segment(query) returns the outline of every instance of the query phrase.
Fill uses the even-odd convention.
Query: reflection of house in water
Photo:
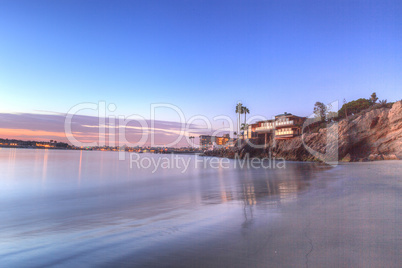
[[[257,202],[256,197],[255,190],[253,185],[243,185],[243,192],[244,202],[248,205],[255,205]]]
[[[207,180],[201,183],[201,199],[203,204],[216,204],[234,201],[239,201],[246,206],[265,206],[275,207],[282,203],[292,202],[296,200],[300,191],[307,187],[308,181],[314,177],[316,172],[329,168],[316,164],[305,164],[307,163],[297,164],[293,163],[287,165],[287,169],[259,169],[243,170],[230,174],[233,176],[228,176],[224,173],[220,174],[219,179],[214,181]]]
[[[222,203],[225,203],[233,200],[233,196],[231,191],[226,190],[222,189],[220,193],[221,193],[221,197]]]
[[[271,205],[274,204],[293,201],[297,198],[298,191],[305,187],[305,182],[299,181],[295,179],[282,181],[272,180],[268,179],[265,184],[262,184],[258,186],[250,185],[243,185],[244,189],[242,195],[245,202],[249,205],[256,205],[258,201],[264,203],[268,201]],[[258,190],[256,192],[256,186]],[[267,197],[272,197],[268,199]]]
[[[289,202],[293,201],[297,198],[298,192],[299,191],[301,187],[297,184],[295,180],[292,181],[282,182],[278,184],[279,196],[281,202]]]
[[[254,170],[247,171],[248,178],[238,176],[242,184],[242,192],[234,196],[238,199],[242,199],[247,205],[269,205],[287,202],[291,202],[297,199],[299,192],[308,186],[308,181],[314,177],[316,171],[329,168],[328,167],[324,167],[318,164],[307,164],[304,163],[300,164],[289,164],[286,169],[274,170],[269,169],[258,172]]]

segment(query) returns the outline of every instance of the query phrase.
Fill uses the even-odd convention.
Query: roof
[[[267,119],[269,120],[264,120],[258,121],[255,123],[253,124],[263,123],[268,122],[272,122],[276,120],[274,119]]]
[[[276,115],[276,117],[281,116],[289,116],[293,114],[285,112],[282,114]]]

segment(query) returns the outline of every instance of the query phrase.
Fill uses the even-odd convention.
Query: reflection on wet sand
[[[291,202],[297,199],[298,195],[309,185],[309,181],[316,176],[317,171],[327,170],[331,168],[322,164],[311,164],[307,165],[302,163],[294,163],[281,170],[267,170],[261,169],[260,171],[252,170],[246,170],[238,171],[227,174],[218,173],[219,186],[220,192],[218,193],[209,191],[211,185],[201,185],[201,197],[202,203],[206,205],[224,203],[231,201],[241,201],[247,206],[254,206],[260,203],[266,205],[278,205],[282,203]],[[227,187],[225,183],[230,185],[232,187]],[[234,182],[238,187],[233,187]],[[209,181],[204,183],[212,184]],[[232,175],[231,178],[226,177]]]
[[[243,214],[244,220],[242,224],[242,228],[248,228],[253,222],[255,211],[253,210],[258,209],[266,211],[270,209],[274,210],[287,203],[297,201],[298,197],[309,185],[309,181],[313,179],[322,171],[330,169],[332,167],[317,163],[289,163],[285,169],[235,169],[227,171],[222,170],[218,170],[216,174],[218,180],[200,180],[200,187],[196,194],[201,194],[201,205],[214,205],[226,203],[240,204],[243,208]]]

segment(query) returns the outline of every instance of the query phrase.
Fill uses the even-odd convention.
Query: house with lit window
[[[208,150],[210,149],[227,147],[231,139],[230,138],[229,134],[226,134],[222,136],[201,135],[199,136],[200,140],[200,149],[204,150]]]
[[[214,141],[215,143],[215,140],[213,136],[209,135],[201,135],[199,136],[200,140],[200,148],[206,150],[204,149],[209,149],[213,144]]]
[[[255,130],[258,126],[258,121],[257,123],[251,124],[249,124],[247,130],[245,132],[244,136],[248,139],[257,138],[257,132],[256,134]]]
[[[293,115],[285,112],[286,113],[275,116],[275,139],[278,140],[285,139],[289,139],[302,134],[302,126],[306,118]]]
[[[253,124],[249,124],[245,137],[248,139],[258,139],[265,144],[268,144],[269,141],[273,139],[277,140],[293,138],[302,134],[302,126],[306,118],[304,117],[300,117],[286,112],[283,114],[277,115],[274,119],[259,121]]]
[[[221,137],[217,136],[215,138],[216,145],[221,146],[226,145],[227,143],[230,139],[230,138],[229,134],[226,134],[222,136]]]
[[[271,119],[272,120],[268,120],[258,121],[254,129],[255,137],[257,137],[259,140],[264,142],[264,144],[268,144],[269,140],[271,140],[273,137],[275,129],[275,120]]]

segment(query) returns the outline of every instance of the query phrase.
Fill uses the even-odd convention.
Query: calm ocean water
[[[266,247],[269,239],[267,230],[278,223],[287,204],[294,203],[311,188],[310,184],[320,178],[333,176],[333,170],[320,164],[286,162],[286,169],[234,168],[234,160],[228,162],[229,167],[214,168],[195,164],[199,157],[192,155],[177,156],[183,161],[191,161],[185,173],[181,167],[159,168],[153,173],[153,167],[142,168],[135,165],[130,168],[129,157],[124,161],[119,161],[117,152],[66,151],[60,150],[0,149],[0,267],[43,267],[47,266],[70,267],[108,266],[115,265],[132,267],[155,266],[201,266],[208,263],[219,266],[250,264],[263,267],[267,267],[267,259],[255,257]],[[171,157],[167,155],[140,154],[141,159],[148,158],[146,165],[161,157]],[[317,189],[326,185],[316,184]]]

